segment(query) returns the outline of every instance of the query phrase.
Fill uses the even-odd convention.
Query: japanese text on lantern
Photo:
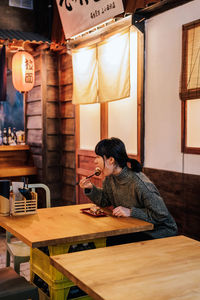
[[[26,59],[25,62],[25,71],[26,69],[25,76],[25,82],[28,83],[32,83],[33,81],[33,62],[34,64],[33,60],[30,59]]]

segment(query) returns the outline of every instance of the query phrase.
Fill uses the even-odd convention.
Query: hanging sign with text
[[[63,28],[65,34],[65,38],[67,39],[82,32],[91,28],[103,22],[108,20],[124,11],[122,0],[56,0]]]

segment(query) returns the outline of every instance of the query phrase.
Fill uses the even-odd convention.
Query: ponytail
[[[128,158],[128,159],[127,163],[128,161],[131,165],[131,170],[137,173],[141,172],[142,170],[142,165],[135,159]]]

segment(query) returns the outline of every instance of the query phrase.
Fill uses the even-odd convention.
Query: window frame
[[[188,56],[187,58],[188,44],[188,30],[189,30],[196,27],[196,26],[200,27],[200,19],[199,19],[182,26],[182,67],[181,82],[180,99],[182,100],[181,107],[181,149],[182,153],[195,154],[200,154],[200,147],[191,147],[187,146],[187,107],[188,101],[198,99],[200,99],[200,87],[195,89],[187,89],[187,72],[188,72],[187,68],[187,64]]]

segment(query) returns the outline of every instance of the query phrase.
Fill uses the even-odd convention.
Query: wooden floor
[[[2,268],[6,266],[6,254],[5,237],[5,233],[0,232],[0,268]],[[20,267],[20,275],[25,277],[28,280],[30,280],[30,267],[29,262],[25,262],[27,263],[22,263]],[[13,268],[13,264],[11,260],[11,265]]]

